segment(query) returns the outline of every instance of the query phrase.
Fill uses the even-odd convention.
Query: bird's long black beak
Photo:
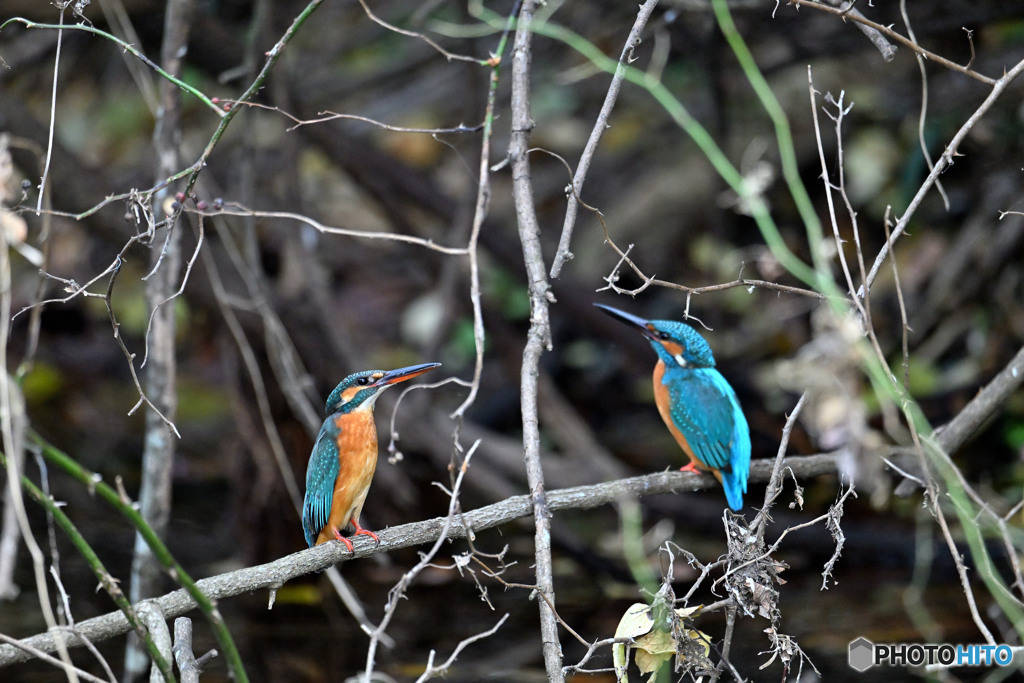
[[[593,304],[612,317],[635,328],[647,337],[653,339],[653,331],[648,320],[633,315],[613,307],[598,303]]]
[[[417,376],[434,369],[442,364],[437,362],[414,365],[388,371],[373,384],[373,386],[387,386],[411,379]]]

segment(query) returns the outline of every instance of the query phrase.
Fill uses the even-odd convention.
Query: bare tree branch
[[[174,640],[173,649],[174,659],[181,676],[181,683],[199,683],[199,676],[200,670],[193,651],[193,631],[191,618],[180,617],[174,620]]]
[[[890,28],[869,20],[856,10],[852,10],[853,2],[848,1],[844,2],[845,8],[841,9],[808,0],[790,0],[789,4],[793,5],[797,10],[807,7],[838,16],[846,20],[848,19],[873,30],[911,49],[916,53],[949,69],[961,73],[993,87],[997,81],[967,67],[955,63],[941,56],[925,49],[913,40],[902,35]]]
[[[165,199],[169,194],[166,187],[150,198],[154,219],[166,226],[166,238],[162,249],[150,251],[152,270],[145,283],[145,296],[150,315],[150,325],[147,334],[144,366],[145,394],[153,404],[155,411],[146,411],[139,499],[141,516],[159,538],[164,539],[171,512],[171,478],[177,444],[167,426],[173,422],[177,408],[176,321],[174,307],[162,305],[174,296],[181,263],[181,228],[172,220],[164,223]],[[156,166],[153,170],[156,180],[172,175],[179,168],[181,137],[181,90],[164,80],[160,85],[160,102],[154,135]],[[168,3],[164,23],[161,64],[166,71],[177,76],[182,72],[192,22],[193,0],[178,0]],[[136,533],[130,579],[130,600],[134,603],[157,594],[162,580],[161,566],[143,537]],[[132,636],[125,654],[125,679],[130,681],[140,677],[148,667],[148,658],[139,640]],[[165,659],[170,661],[170,637],[165,624],[161,631],[165,636],[166,647],[162,649]]]
[[[520,379],[520,393],[523,430],[523,455],[534,509],[536,589],[542,599],[538,600],[543,655],[549,680],[555,682],[561,680],[562,656],[556,615],[551,550],[551,517],[540,459],[540,436],[538,406],[538,380],[540,359],[545,349],[551,350],[551,334],[549,318],[549,302],[553,300],[546,277],[540,241],[540,232],[535,211],[528,153],[530,133],[533,127],[530,103],[530,73],[532,57],[532,22],[535,8],[533,0],[524,0],[519,15],[512,55],[512,128],[509,147],[516,215],[526,268],[531,311],[530,326],[523,354]]]
[[[461,514],[450,521],[445,516],[378,531],[381,543],[375,546],[371,540],[357,540],[352,554],[341,543],[328,543],[285,556],[272,562],[242,569],[197,581],[197,586],[211,601],[260,590],[276,590],[289,581],[336,564],[402,548],[436,542],[446,527],[448,539],[465,538],[470,531],[474,533],[534,515],[533,495],[520,495]],[[618,502],[624,496],[642,497],[717,487],[719,483],[712,477],[677,471],[667,471],[592,485],[547,491],[547,509],[552,512],[571,509],[588,509]],[[78,622],[77,631],[95,643],[127,632],[130,628],[124,614],[117,612]],[[781,463],[801,479],[836,472],[836,454],[822,454],[787,458]],[[195,603],[183,588],[153,599],[167,619],[180,616],[194,608]],[[0,667],[32,658],[16,646],[0,646]],[[749,482],[768,481],[774,462],[763,459],[752,462]],[[48,652],[55,648],[53,635],[46,633],[24,639],[19,643]],[[81,645],[77,636],[69,635],[66,639],[69,646]]]
[[[948,453],[956,452],[1002,405],[1024,382],[1024,347],[1022,347],[1008,364],[987,384],[978,393],[949,423],[936,429],[936,439],[941,448]]]
[[[603,103],[581,156],[567,196],[566,210],[559,245],[550,270],[550,278],[558,278],[565,262],[572,257],[570,246],[578,209],[580,195],[591,163],[596,153],[598,145],[604,132],[610,125],[609,121],[623,81],[627,64],[634,59],[634,52],[641,42],[641,35],[659,0],[646,0],[640,7],[635,23],[630,31],[620,56],[619,63],[610,83]]]

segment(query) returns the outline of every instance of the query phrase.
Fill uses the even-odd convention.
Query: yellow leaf
[[[673,652],[654,654],[641,650],[637,650],[635,657],[635,661],[641,673],[646,674],[651,674],[647,681],[652,682],[656,679],[658,670],[671,659]]]
[[[636,664],[641,673],[652,674],[650,680],[653,681],[657,672],[675,653],[675,643],[670,633],[660,629],[656,629],[637,639],[635,643],[636,650],[635,659]]]
[[[615,638],[629,638],[634,639],[650,632],[654,624],[649,608],[645,603],[635,603],[629,607],[620,620],[615,633]],[[613,663],[619,683],[626,683],[628,663],[628,645],[624,643],[615,643],[613,647]]]

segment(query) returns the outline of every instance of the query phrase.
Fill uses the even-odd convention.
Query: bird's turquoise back
[[[335,482],[340,470],[338,447],[339,430],[336,423],[337,414],[329,417],[321,428],[307,467],[306,478],[306,493],[303,506],[302,521],[305,538],[309,547],[313,547],[321,530],[327,525],[331,509]]]
[[[685,368],[674,363],[666,366],[662,381],[668,393],[671,418],[675,426],[685,438],[695,456],[705,464],[721,472],[723,486],[729,506],[736,511],[743,507],[743,495],[746,491],[751,452],[749,428],[734,391],[725,378],[714,367]]]

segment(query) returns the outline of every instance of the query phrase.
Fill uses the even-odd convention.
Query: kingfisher
[[[305,538],[309,547],[335,539],[342,542],[351,553],[354,549],[351,540],[340,533],[348,524],[354,528],[353,537],[366,534],[379,544],[379,538],[374,532],[362,527],[358,521],[377,465],[378,444],[373,412],[375,401],[385,389],[439,367],[441,363],[426,363],[388,371],[370,370],[351,374],[338,384],[327,399],[325,410],[327,417],[321,428],[311,454],[306,473],[306,492],[303,505],[302,520]]]
[[[710,471],[722,484],[730,508],[737,511],[743,507],[743,495],[746,491],[751,454],[749,427],[733,388],[716,368],[712,351],[706,340],[693,328],[681,322],[666,320],[646,320],[609,306],[594,304],[612,317],[637,329],[648,339],[658,356],[653,375],[654,396],[659,413],[678,444],[691,461],[681,471]]]

